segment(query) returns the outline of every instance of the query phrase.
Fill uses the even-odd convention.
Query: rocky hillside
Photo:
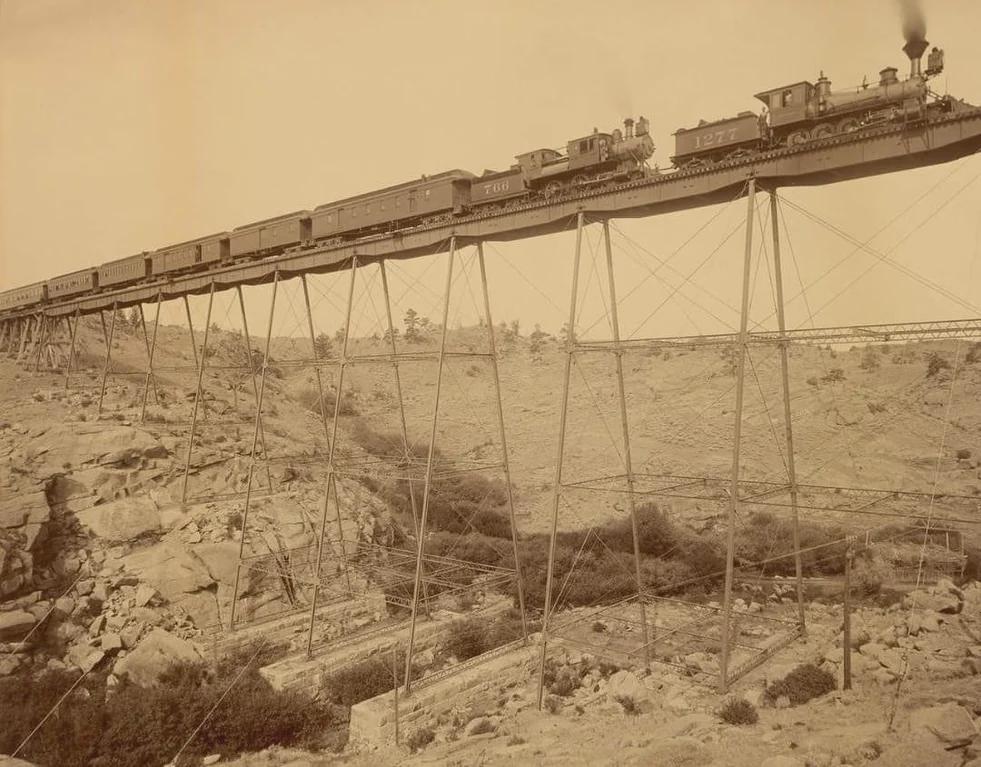
[[[232,593],[239,579],[237,620],[258,620],[287,612],[302,602],[273,567],[238,568],[240,554],[280,565],[319,540],[327,444],[314,372],[290,364],[305,353],[297,338],[275,338],[270,355],[258,449],[271,459],[252,476],[254,494],[243,548],[242,493],[248,484],[254,429],[255,382],[243,365],[260,362],[235,332],[213,331],[198,414],[200,421],[184,497],[187,426],[195,404],[194,350],[185,330],[164,325],[157,340],[158,373],[148,391],[146,418],[142,423],[144,340],[131,329],[119,329],[114,342],[113,369],[100,416],[101,344],[98,328],[89,323],[81,333],[79,365],[67,390],[60,374],[31,375],[8,360],[0,360],[0,676],[29,676],[45,670],[108,669],[110,687],[124,677],[151,685],[170,661],[207,655],[231,619]],[[828,694],[800,707],[763,706],[760,723],[745,728],[723,725],[715,714],[722,702],[711,692],[663,671],[647,676],[609,676],[590,657],[567,657],[583,681],[553,715],[537,712],[527,684],[516,687],[510,700],[435,726],[435,743],[416,758],[423,762],[602,763],[615,743],[622,763],[795,765],[964,763],[971,755],[981,668],[981,594],[949,585],[887,608],[864,606],[856,617],[855,691]],[[981,494],[981,371],[974,348],[925,344],[850,350],[792,349],[792,397],[799,477],[808,482]],[[676,350],[630,355],[625,363],[635,465],[650,473],[726,475],[734,378],[725,350]],[[501,381],[521,533],[547,530],[562,364],[557,339],[502,333]],[[618,410],[608,358],[585,358],[575,369],[566,477],[617,473]],[[439,446],[446,459],[480,461],[498,458],[493,380],[486,362],[450,360],[442,394]],[[365,442],[365,423],[399,455],[397,402],[389,366],[361,365],[348,369],[336,450],[347,461],[377,455]],[[777,358],[761,351],[748,388],[744,472],[751,479],[779,479],[783,470]],[[762,707],[762,674],[772,680],[805,660],[840,676],[839,608],[814,602],[809,607],[811,634],[749,680],[740,692]],[[337,482],[344,540],[389,541],[398,536],[398,514],[361,482]],[[419,362],[400,366],[410,443],[425,447],[433,389],[431,364]],[[619,513],[611,498],[570,496],[564,529],[604,522]],[[712,537],[721,530],[718,507],[676,504],[668,508],[678,523]],[[481,330],[473,327],[450,333],[455,349],[479,349]],[[894,698],[901,704],[902,729],[886,734],[881,726]],[[404,752],[351,757],[352,762],[396,763]],[[333,413],[336,372],[323,369],[327,408]],[[351,343],[365,353],[383,353],[383,339],[359,339]],[[266,753],[241,764],[282,764],[287,758]],[[432,349],[433,337],[424,335],[411,348]],[[968,546],[978,543],[977,527],[965,530]],[[328,538],[337,533],[331,506]]]

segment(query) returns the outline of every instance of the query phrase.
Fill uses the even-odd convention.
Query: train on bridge
[[[701,171],[716,164],[752,163],[757,156],[776,149],[807,149],[810,143],[837,136],[858,138],[886,124],[923,125],[934,117],[971,106],[931,91],[927,79],[944,71],[944,51],[933,47],[924,69],[921,62],[929,43],[920,35],[912,34],[903,49],[910,60],[910,75],[901,81],[894,66],[881,70],[878,85],[836,92],[822,72],[816,83],[802,81],[755,94],[765,106],[760,114],[749,111],[675,132],[674,170],[663,173],[647,164],[655,151],[647,118],[625,119],[623,129],[592,133],[568,141],[563,151],[539,148],[516,156],[516,163],[504,171],[486,171],[480,176],[461,170],[453,170],[239,227],[235,229],[111,261],[34,284],[0,293],[0,313],[29,310],[54,302],[144,284],[150,284],[244,260],[274,257],[309,247],[329,247],[455,221],[463,217],[504,212],[532,201],[548,201],[608,188],[646,177],[665,178],[681,173]]]

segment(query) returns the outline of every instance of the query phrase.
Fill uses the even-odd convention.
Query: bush
[[[308,387],[299,392],[296,398],[299,404],[319,417],[321,413],[320,392],[317,387]],[[358,416],[359,412],[355,404],[353,396],[349,391],[342,396],[339,416]],[[323,395],[324,408],[328,418],[333,418],[334,411],[336,404],[336,391],[324,390]]]
[[[568,697],[581,687],[581,676],[579,671],[576,667],[569,665],[560,665],[551,659],[546,663],[544,676],[545,686],[550,694],[560,697]]]
[[[971,458],[972,452],[970,449],[965,449],[963,448],[956,451],[956,458],[960,460],[966,460]]]
[[[832,368],[821,378],[821,382],[830,383],[840,382],[845,380],[845,375],[843,369],[839,368]]]
[[[497,728],[493,721],[487,718],[484,718],[470,730],[469,735],[477,735],[495,732]]]
[[[413,752],[420,751],[432,742],[436,736],[434,732],[431,728],[425,727],[414,731],[408,738],[406,742],[407,747]]]
[[[927,377],[934,377],[942,370],[949,369],[951,366],[949,362],[943,357],[936,353],[931,353],[928,357],[927,374],[926,372]]]
[[[321,747],[333,719],[331,710],[303,695],[274,690],[258,672],[259,664],[281,651],[274,647],[251,647],[210,666],[197,663],[178,663],[163,674],[155,687],[143,688],[123,679],[110,696],[106,694],[106,672],[92,672],[33,737],[23,752],[25,758],[42,764],[102,767],[138,767],[169,762],[199,724],[204,723],[184,752],[182,761],[217,752],[227,757],[277,744],[314,748]],[[5,720],[0,739],[0,751],[10,754],[77,678],[70,673],[46,673],[27,684],[13,676],[0,682],[0,699],[4,700]],[[234,682],[233,694],[222,696]],[[249,663],[257,649],[260,654]]]
[[[555,695],[550,694],[545,697],[544,702],[545,708],[552,714],[558,714],[561,710],[563,706],[563,703],[561,698]]]
[[[765,565],[765,573],[779,575],[793,575],[795,571],[795,560],[793,556],[793,522],[788,519],[779,519],[772,514],[764,512],[754,512],[749,519],[749,523],[737,531],[736,554],[739,559],[750,564],[774,559]],[[844,569],[845,544],[843,531],[835,526],[824,527],[811,523],[801,522],[799,527],[802,567],[804,575],[829,575],[842,573]]]
[[[799,705],[836,689],[836,683],[835,676],[831,673],[823,670],[812,664],[802,664],[792,671],[783,679],[767,687],[764,693],[764,697],[767,702],[772,704],[782,697],[787,697],[792,705]]]
[[[744,699],[729,699],[723,706],[719,714],[720,718],[727,723],[733,725],[754,724],[758,722],[759,718],[756,708],[749,702]]]
[[[333,703],[344,706],[350,706],[394,689],[396,680],[400,686],[404,682],[406,653],[400,650],[396,655],[394,679],[391,656],[387,654],[365,660],[326,674],[322,680],[322,694]],[[420,669],[413,666],[413,679],[420,677]]]
[[[620,704],[626,714],[634,716],[638,715],[640,713],[640,709],[634,698],[628,695],[617,695],[615,698],[616,702]]]
[[[478,656],[489,649],[488,644],[489,621],[471,618],[467,620],[457,622],[452,625],[441,647],[443,653],[454,656],[459,662]]]

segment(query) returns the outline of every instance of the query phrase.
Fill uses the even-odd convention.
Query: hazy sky
[[[889,63],[907,71],[896,0],[740,0],[579,2],[521,2],[282,0],[0,0],[0,288],[9,287],[443,170],[505,168],[517,153],[541,146],[556,146],[595,127],[609,131],[627,115],[651,117],[658,164],[668,167],[674,129],[758,107],[752,93],[826,73],[837,88],[857,84]],[[817,324],[972,316],[981,296],[977,283],[981,158],[962,163],[821,188],[786,191],[787,198],[865,240],[907,204],[936,185],[918,207],[874,241],[884,251],[912,231],[892,255],[902,264],[965,299],[958,305],[887,266],[877,266],[837,301],[832,298],[874,261],[860,253],[812,289],[810,312],[830,301]],[[557,329],[564,319],[570,254],[568,238],[553,237],[499,246],[489,254],[496,316]],[[981,6],[974,0],[935,0],[925,4],[930,42],[946,49],[948,72],[934,82],[935,89],[981,104]],[[647,332],[713,330],[714,301],[736,304],[741,238],[736,236],[684,289],[689,306]],[[622,267],[623,295],[657,264],[645,251],[666,256],[717,211],[711,209],[621,225],[641,247]],[[788,210],[788,223],[803,282],[809,284],[852,249]],[[743,214],[742,204],[718,219],[718,231],[672,262],[681,276],[692,272]],[[652,279],[634,294],[630,319],[637,325],[672,287]],[[808,309],[799,301],[790,321],[802,323]],[[498,256],[519,267],[527,282]]]

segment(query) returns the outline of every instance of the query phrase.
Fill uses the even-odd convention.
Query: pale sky
[[[652,162],[668,167],[674,129],[760,107],[751,94],[826,72],[835,87],[856,85],[889,63],[907,72],[896,0],[706,0],[520,2],[284,0],[0,0],[0,290],[105,261],[452,168],[505,169],[517,154],[540,146],[558,146],[597,127],[609,131],[629,115],[650,117],[657,149]],[[872,243],[883,251],[912,231],[891,256],[923,277],[962,297],[955,303],[887,266],[877,266],[838,299],[831,300],[874,261],[861,253],[814,288],[808,303],[818,325],[979,315],[970,308],[981,303],[976,265],[981,228],[981,157],[960,163],[813,189],[788,189],[787,198],[864,241],[911,201],[936,186],[917,208]],[[569,239],[558,236],[496,246],[488,255],[496,320],[516,318],[555,332],[565,319],[571,252]],[[981,6],[973,0],[935,0],[925,4],[930,42],[947,50],[947,70],[932,87],[981,104]],[[742,239],[738,236],[685,286],[689,307],[646,329],[646,333],[713,331],[710,294],[736,306]],[[852,248],[787,210],[789,231],[804,284],[809,284]],[[667,256],[716,211],[707,209],[620,225],[645,250]],[[718,232],[673,262],[679,274],[690,274],[745,211],[740,204],[719,219]],[[620,268],[621,296],[656,264],[639,249]],[[638,290],[625,320],[639,324],[658,299],[653,291]],[[791,325],[803,323],[807,310],[801,301],[790,309]],[[499,253],[518,266],[526,281],[501,263]],[[441,268],[428,271],[432,287],[440,285]],[[404,267],[406,275],[422,271],[422,263]]]

